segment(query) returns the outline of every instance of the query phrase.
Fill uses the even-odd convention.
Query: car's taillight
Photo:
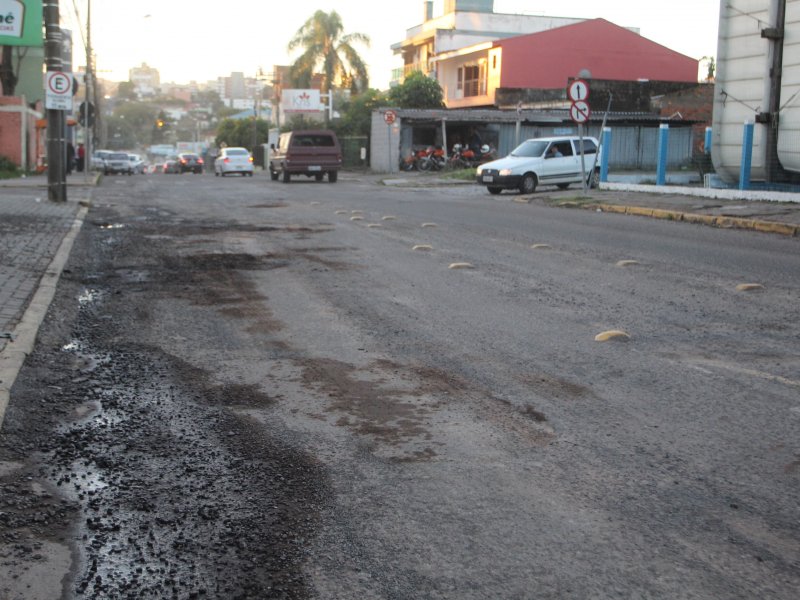
[[[254,158],[251,156],[249,156],[249,162],[252,162],[250,163],[254,162]]]
[[[197,162],[199,164],[203,164],[203,159],[198,159]]]
[[[186,164],[187,162],[187,160],[186,159],[182,159],[179,161],[183,164]]]
[[[229,163],[230,161],[230,159],[226,157],[227,158],[224,158],[223,162],[225,163]]]

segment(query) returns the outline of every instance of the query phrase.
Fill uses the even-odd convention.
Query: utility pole
[[[46,109],[47,123],[47,148],[48,200],[56,202],[63,202],[67,201],[66,180],[66,164],[65,115],[64,111],[55,109]],[[45,31],[45,55],[46,69],[48,73],[62,70],[61,44],[62,40],[58,0],[43,0],[43,16]]]
[[[91,176],[91,158],[94,150],[93,145],[94,118],[89,115],[95,111],[90,110],[94,99],[93,96],[94,85],[93,76],[92,53],[91,38],[91,0],[87,0],[86,40],[85,103],[86,111],[84,123],[85,130],[84,157],[84,176],[87,181]]]

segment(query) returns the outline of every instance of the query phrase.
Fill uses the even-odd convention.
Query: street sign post
[[[591,111],[587,101],[589,96],[589,87],[587,82],[582,79],[576,79],[569,84],[568,89],[568,95],[571,101],[570,112],[571,119],[578,125],[579,135],[582,180],[584,194],[587,194],[587,179],[585,165],[585,159],[583,135],[584,124],[588,121],[591,114]]]
[[[397,114],[394,110],[388,109],[383,114],[384,121],[387,125],[387,135],[389,155],[389,172],[392,172],[394,168],[393,162],[392,143],[392,125],[397,121]]]

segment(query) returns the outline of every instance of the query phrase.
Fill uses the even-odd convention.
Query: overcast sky
[[[423,0],[396,0],[389,2],[350,0],[332,4],[308,0],[291,0],[286,3],[269,0],[239,0],[228,2],[205,0],[184,1],[166,0],[93,0],[91,37],[101,78],[119,81],[127,81],[129,69],[144,62],[158,69],[163,82],[203,82],[238,71],[250,77],[261,67],[268,72],[277,64],[288,64],[293,57],[285,50],[291,37],[316,10],[335,10],[341,15],[345,31],[368,34],[372,41],[371,47],[360,50],[370,69],[370,86],[382,89],[388,87],[392,68],[400,66],[400,59],[392,54],[391,45],[404,39],[406,30],[422,23]],[[674,0],[668,3],[644,0],[634,3],[629,0],[573,0],[561,3],[537,0],[495,0],[495,12],[591,18],[601,17],[622,26],[639,28],[643,36],[695,59],[716,55],[719,0]],[[85,27],[87,0],[61,0],[60,7],[64,25],[75,30],[74,65],[85,65],[85,54],[75,19],[76,8]],[[443,1],[435,1],[435,14],[440,14]]]

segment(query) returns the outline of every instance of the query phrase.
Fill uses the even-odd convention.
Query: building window
[[[484,63],[479,65],[466,65],[458,69],[457,74],[457,90],[462,92],[463,97],[481,96],[486,94],[486,71]]]

